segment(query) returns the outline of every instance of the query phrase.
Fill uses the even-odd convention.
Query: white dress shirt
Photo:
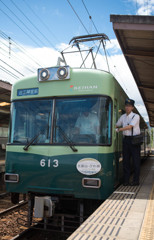
[[[97,133],[97,129],[99,125],[99,121],[96,115],[91,113],[89,113],[88,116],[85,116],[83,113],[77,120],[75,126],[76,127],[80,129],[80,134],[95,134]]]
[[[140,117],[139,115],[132,112],[129,115],[125,114],[122,115],[119,119],[116,124],[117,127],[125,127],[129,125],[132,125],[133,127],[133,136],[141,134],[140,133],[140,126],[139,128],[140,121]],[[123,135],[126,136],[132,136],[132,129],[124,131],[123,130]]]

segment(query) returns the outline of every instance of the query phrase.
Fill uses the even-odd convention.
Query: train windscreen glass
[[[12,115],[11,130],[10,139],[10,143],[21,143],[25,144],[29,142],[33,138],[38,135],[34,143],[36,144],[39,143],[48,143],[50,142],[51,134],[51,123],[53,100],[35,100],[33,101],[21,101],[13,102],[12,105],[12,111],[11,109]]]
[[[107,145],[111,143],[111,102],[110,98],[106,97],[78,97],[74,98],[70,98],[58,99],[56,101],[55,109],[54,132],[53,143],[65,143],[65,137],[69,138],[69,140],[76,144],[103,144]]]
[[[60,144],[65,145],[72,142],[76,145],[79,144],[92,144],[111,145],[111,100],[109,97],[97,96],[89,97],[82,96],[84,97],[69,97],[44,100],[46,99],[35,100],[17,101],[12,103],[12,107],[10,143],[15,144],[22,144],[26,145],[30,143],[33,144]],[[54,106],[54,112],[53,109],[53,104]]]

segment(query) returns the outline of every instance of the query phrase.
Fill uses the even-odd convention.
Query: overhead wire
[[[41,44],[45,45],[43,41],[37,36],[32,31],[10,8],[10,6],[8,6],[1,0],[0,1],[0,3],[4,5],[8,11],[12,14],[12,16],[8,14],[7,13],[5,10],[1,8],[0,11],[12,22],[26,35],[31,39],[33,43],[34,43],[38,46],[41,47],[39,43],[38,45],[38,42],[41,42]],[[11,50],[11,56],[8,58],[13,57],[17,59],[21,62],[24,63],[20,59],[15,56],[12,56],[14,51],[15,54],[17,52],[13,50],[16,48],[25,56],[38,66],[42,68],[42,64],[41,64],[35,59],[20,45],[15,41],[13,40],[3,32],[1,30],[0,32],[1,38],[5,39],[9,43],[8,45],[3,41],[0,42],[5,46],[5,48],[1,47],[0,49],[6,53],[7,53],[6,49],[8,49],[8,53],[10,53]],[[56,50],[55,46],[52,43],[32,22],[16,4],[11,0],[11,2],[26,19],[50,45]],[[1,70],[16,78],[17,76],[5,68],[1,66]],[[5,64],[13,70],[24,76],[24,75],[1,59],[0,60],[1,62],[2,60],[4,65]],[[24,66],[24,68],[33,73],[35,72],[31,69],[29,69],[33,67],[32,66],[30,67],[29,68]],[[25,27],[20,27],[22,26],[17,23],[19,22],[23,26]],[[12,17],[13,17],[19,21],[15,21]],[[6,55],[2,53],[3,56],[7,57]],[[36,41],[34,38],[34,37],[37,39]],[[28,33],[29,31],[30,33],[30,34]]]
[[[0,60],[2,62],[9,67],[22,76],[25,76],[23,74],[11,66],[7,63],[1,59]]]
[[[0,39],[0,41],[5,47],[9,48],[9,46],[2,41]],[[3,39],[4,39],[4,38],[3,37]]]
[[[93,20],[92,21],[92,17],[89,12],[86,6],[86,5],[83,0],[82,1],[82,2],[88,14],[90,20],[91,20],[94,27],[97,33],[99,33],[99,32]],[[127,92],[128,90],[124,82],[119,73],[119,72],[114,64],[112,65],[116,68],[115,69],[120,77],[120,79],[122,79],[123,84]],[[112,61],[111,57],[108,51],[106,50],[105,50],[108,55],[110,56],[110,60]],[[114,74],[115,76],[115,73]]]
[[[18,73],[22,76],[25,76],[23,74],[16,69],[11,66],[3,60],[1,58],[0,61],[2,62],[6,65],[12,69],[16,72]],[[9,47],[1,41],[0,42],[3,44],[7,47]],[[8,52],[2,48],[0,48],[2,50],[6,52]],[[0,54],[6,57],[6,55],[5,55],[2,53]]]
[[[88,9],[84,1],[82,0],[82,2],[85,8],[89,18],[91,21],[97,33],[99,33],[99,32],[95,24],[89,11],[88,10]],[[105,56],[106,60],[105,58],[107,66],[108,67],[108,71],[110,72],[110,68],[108,62],[106,51],[104,41],[102,40],[103,49],[104,49]],[[104,57],[101,52],[99,49],[99,53]]]
[[[48,32],[52,33],[51,34],[55,39],[55,40],[60,42],[60,41],[57,37],[56,35],[55,37],[55,35],[48,26],[43,20],[44,19],[40,19],[40,18],[30,6],[27,1],[23,0],[23,3],[24,1],[25,5],[27,5],[27,6],[30,10],[35,16],[39,21],[48,31]]]
[[[77,17],[83,27],[88,34],[89,34],[89,32],[83,23],[81,19],[77,13],[72,5],[69,0],[67,0],[67,1],[71,7],[73,11]]]
[[[90,34],[83,22],[77,13],[72,5],[69,0],[67,0],[67,1],[71,7],[73,11],[82,25],[85,30],[88,34]],[[93,41],[95,45],[96,46],[95,42]],[[100,54],[102,55],[101,52]],[[99,50],[99,52],[100,52],[100,51]],[[104,56],[103,55],[103,57],[104,57]]]
[[[36,61],[36,57],[35,60],[31,54],[30,55],[28,54],[26,49],[25,48],[21,46],[17,43],[11,38],[12,45],[14,46],[26,56],[27,56],[28,60],[29,59],[38,66],[41,67],[42,65]],[[8,41],[9,35],[8,37],[5,33],[0,30],[0,34],[3,39],[7,41]],[[7,47],[9,46],[5,44],[5,43],[1,41],[1,43]],[[13,49],[12,47],[12,52],[15,52],[16,53]]]
[[[23,61],[23,57],[19,58],[16,55],[16,51],[14,51],[16,47],[13,41],[12,42],[13,48],[12,46],[11,54],[11,58],[8,54],[9,49],[9,45],[5,42],[8,41],[9,37],[3,32],[0,29],[0,33],[1,39],[0,38],[1,45],[2,43],[4,47],[1,46],[0,50],[6,53],[6,54],[3,54],[1,51],[1,55],[5,56],[6,57],[13,61],[14,58],[17,59],[16,62],[18,65],[19,63],[21,68],[21,63],[23,63],[23,67],[27,70],[32,73],[34,73],[34,68],[36,72],[36,67],[32,66],[34,62],[28,54],[26,53],[28,59],[27,59],[30,64],[30,59],[32,62],[32,63],[29,68],[28,66],[29,64],[28,64]],[[0,70],[4,72],[15,79],[19,79],[19,77],[10,70],[8,68],[10,68],[14,71],[21,75],[22,76],[24,76],[24,74],[23,74],[16,69],[12,66],[7,63],[3,58],[3,60],[1,59],[0,61],[4,63],[3,64],[7,65],[7,68],[5,68],[2,64]],[[18,49],[25,57],[25,52],[23,50],[21,52],[20,50],[18,45]],[[37,63],[35,60],[35,64]],[[8,52],[7,50],[8,48]],[[15,53],[15,57],[14,55]],[[5,40],[2,40],[3,39]],[[23,51],[23,54],[22,52]]]
[[[15,55],[13,55],[17,53],[12,50],[11,54],[11,58],[8,54],[8,51],[1,47],[0,46],[0,50],[1,50],[7,54],[8,55],[6,55],[2,53],[1,54],[7,58],[9,57],[10,59],[14,58],[18,60],[15,61],[19,62],[20,66],[22,61],[23,65],[24,63],[24,68],[25,68],[29,71],[33,73],[35,72],[31,69],[34,69],[34,66],[30,65],[28,65],[30,64],[24,61],[23,60],[23,59],[18,57]],[[9,47],[0,40],[1,43],[8,48]],[[26,63],[26,67],[25,65]]]
[[[23,65],[24,63],[24,68],[28,70],[29,72],[34,73],[35,73],[35,71],[31,69],[27,66],[27,65],[28,64],[23,61],[21,60],[23,59],[19,58],[18,57],[13,55],[13,58],[17,59],[16,62],[18,62],[21,66],[21,61]],[[8,55],[5,55],[5,54],[1,52],[1,56],[2,55],[7,58],[8,58]],[[7,51],[2,48],[0,48],[0,50],[4,51],[5,53],[9,53]],[[0,40],[0,42],[1,42],[1,41]],[[12,56],[12,55],[11,54],[11,56]],[[26,63],[26,66],[25,65]]]
[[[89,12],[86,6],[86,5],[83,0],[82,1],[82,2],[88,14],[90,20],[91,20],[94,27],[97,33],[99,33],[99,32],[92,18],[92,17]]]
[[[82,2],[85,8],[90,20],[91,20],[94,27],[97,33],[99,33],[99,32],[95,24],[89,11],[88,10],[88,9],[84,1],[85,0],[82,0]],[[128,91],[127,87],[126,87],[124,82],[119,73],[119,72],[114,64],[113,63],[114,68],[117,72],[120,77],[120,79],[122,79],[123,84],[126,90]],[[106,53],[110,56],[110,60],[112,61],[111,57],[109,53],[105,48],[105,45],[104,48],[105,55]],[[108,60],[107,59],[107,55],[106,57],[107,65],[109,66]],[[115,73],[114,74],[115,76]]]
[[[10,16],[1,9],[0,10],[0,11],[10,19],[24,34],[25,32],[25,36],[26,34],[36,45],[40,47],[40,45],[27,33],[13,20]]]
[[[51,41],[49,41],[49,39],[40,31],[38,27],[34,25],[34,24],[24,13],[14,2],[13,0],[10,0],[14,6],[18,9],[21,14],[22,12],[22,14],[32,26],[36,29],[47,42],[56,50],[55,46],[53,45]]]
[[[11,38],[12,44],[14,44],[19,51],[20,51],[25,55],[33,62],[38,66],[41,67],[43,66],[35,60],[37,59],[33,57],[31,53],[30,56],[27,52],[27,51],[24,47],[19,44],[14,40]],[[0,30],[0,35],[4,37],[3,38],[7,39],[8,41],[9,36],[7,36],[4,32]]]
[[[31,55],[33,54],[29,54],[25,48],[17,43],[15,40],[12,40],[13,43],[17,48],[18,49],[30,59],[34,62],[37,66],[42,67],[42,64],[40,63],[37,62],[39,61],[35,61],[38,59],[34,58],[35,57]]]
[[[126,86],[124,81],[123,80],[123,79],[120,74],[115,64],[114,63],[112,58],[108,50],[107,53],[109,55],[110,59],[111,63],[112,61],[113,67],[112,72],[114,77],[116,76],[116,74],[113,70],[114,69],[115,69],[119,78],[119,80],[120,78],[123,85],[125,88],[126,92],[129,92]],[[113,74],[113,72],[114,72],[114,73]]]
[[[19,79],[19,77],[7,69],[1,65],[0,64],[0,69],[11,76],[16,79]]]
[[[44,44],[41,39],[37,37],[39,36],[36,36],[34,32],[29,29],[29,27],[27,27],[25,23],[9,8],[2,0],[0,0],[1,3],[13,14],[16,19],[18,19],[19,22],[23,24],[22,25],[34,36],[37,40],[39,40],[40,43],[44,45]],[[16,26],[19,26],[17,27],[21,29],[20,30],[24,32],[28,37],[30,37],[31,40],[39,47],[41,47],[41,45],[34,39],[26,32],[9,16],[6,12],[1,9],[0,8],[1,13],[2,11],[4,15],[5,14]]]
[[[89,32],[85,26],[81,19],[73,7],[69,0],[67,0],[71,7],[74,12],[78,18],[80,22],[88,34],[89,34]],[[89,12],[83,0],[82,1],[87,12],[89,16],[89,18],[92,22],[94,27],[95,27],[95,29],[97,32],[98,33],[97,27],[96,26],[93,20],[92,21],[92,17],[91,17]],[[1,0],[0,1],[6,6]],[[14,42],[14,43],[18,45],[18,44]],[[18,10],[20,11],[19,7]],[[22,1],[26,2],[24,0]],[[10,1],[13,2],[12,0]],[[11,11],[10,8],[9,10]],[[5,14],[7,15],[6,12]],[[26,15],[25,17],[27,18]],[[37,62],[36,64],[38,64]]]

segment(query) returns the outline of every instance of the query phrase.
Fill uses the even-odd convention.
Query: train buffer
[[[113,193],[107,200],[103,202],[89,218],[84,222],[80,226],[67,240],[131,240],[154,240],[154,156],[150,156],[142,165],[141,169],[140,186],[127,186],[125,187],[122,185],[117,189]]]

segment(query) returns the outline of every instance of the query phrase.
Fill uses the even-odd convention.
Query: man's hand
[[[116,128],[116,132],[118,133],[119,132],[119,128]]]

